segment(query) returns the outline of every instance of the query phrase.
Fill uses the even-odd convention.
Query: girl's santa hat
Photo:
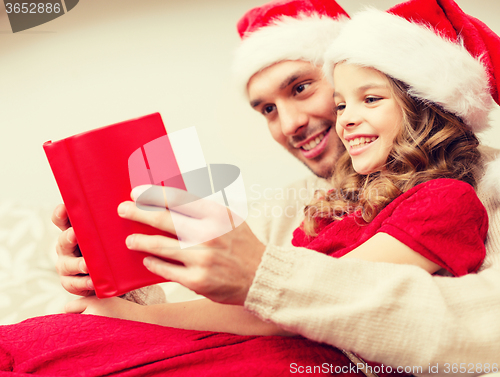
[[[491,108],[492,97],[499,103],[497,79],[500,75],[500,38],[480,21],[464,13],[453,0],[412,0],[392,8],[386,12],[371,9],[356,15],[347,23],[338,37],[330,46],[325,55],[325,73],[331,78],[334,65],[343,61],[363,66],[372,67],[410,86],[410,94],[417,98],[438,104],[448,111],[458,116],[474,131],[482,131],[488,127],[488,114]]]
[[[341,32],[326,51],[324,70],[328,78],[332,77],[334,67],[336,63],[345,62],[374,68],[409,85],[410,94],[414,97],[440,105],[445,110],[458,116],[475,132],[485,130],[488,126],[488,116],[494,99],[499,105],[500,51],[500,37],[479,20],[464,13],[453,0],[412,0],[394,7],[386,12],[371,9],[358,14],[345,24]],[[500,160],[490,166],[487,173],[491,181],[500,182],[500,170],[493,174],[495,178],[491,176],[493,165],[500,166]]]
[[[280,61],[293,60],[308,61],[319,66],[323,65],[323,57],[326,50],[331,44],[341,29],[342,21],[348,18],[347,14],[334,0],[276,0],[262,6],[251,9],[240,19],[237,25],[238,32],[242,40],[241,44],[236,51],[233,67],[234,75],[238,85],[246,90],[247,83],[254,74]]]

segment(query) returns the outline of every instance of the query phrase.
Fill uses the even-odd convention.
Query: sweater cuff
[[[284,283],[291,275],[293,265],[291,255],[295,251],[292,249],[283,250],[285,249],[276,246],[268,245],[265,250],[244,304],[244,307],[250,312],[265,321],[269,321],[277,306],[281,296]]]
[[[140,305],[146,306],[158,304],[165,303],[167,302],[165,294],[163,290],[160,286],[156,285],[151,286],[143,287],[127,293],[121,296],[120,297],[128,301],[134,302]]]

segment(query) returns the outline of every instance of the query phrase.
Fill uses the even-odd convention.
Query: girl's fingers
[[[66,304],[64,309],[66,313],[83,313],[91,303],[95,300],[97,300],[97,297],[93,296],[89,297],[86,297],[71,301],[70,302]]]

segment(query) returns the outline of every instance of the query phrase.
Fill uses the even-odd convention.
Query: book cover
[[[117,213],[118,204],[130,199],[131,188],[144,184],[160,184],[168,180],[170,186],[186,189],[159,112],[150,115],[85,132],[54,142],[45,142],[43,147],[56,180],[77,238],[81,252],[85,259],[98,297],[103,298],[117,296],[138,288],[166,281],[147,270],[142,263],[145,253],[129,250],[125,244],[125,238],[132,233],[169,235],[147,225],[120,218]]]

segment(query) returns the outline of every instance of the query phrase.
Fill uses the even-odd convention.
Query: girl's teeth
[[[378,138],[376,137],[359,137],[361,138],[356,138],[352,140],[349,141],[350,148],[351,147],[355,147],[362,146],[366,144],[368,144],[376,140]]]

